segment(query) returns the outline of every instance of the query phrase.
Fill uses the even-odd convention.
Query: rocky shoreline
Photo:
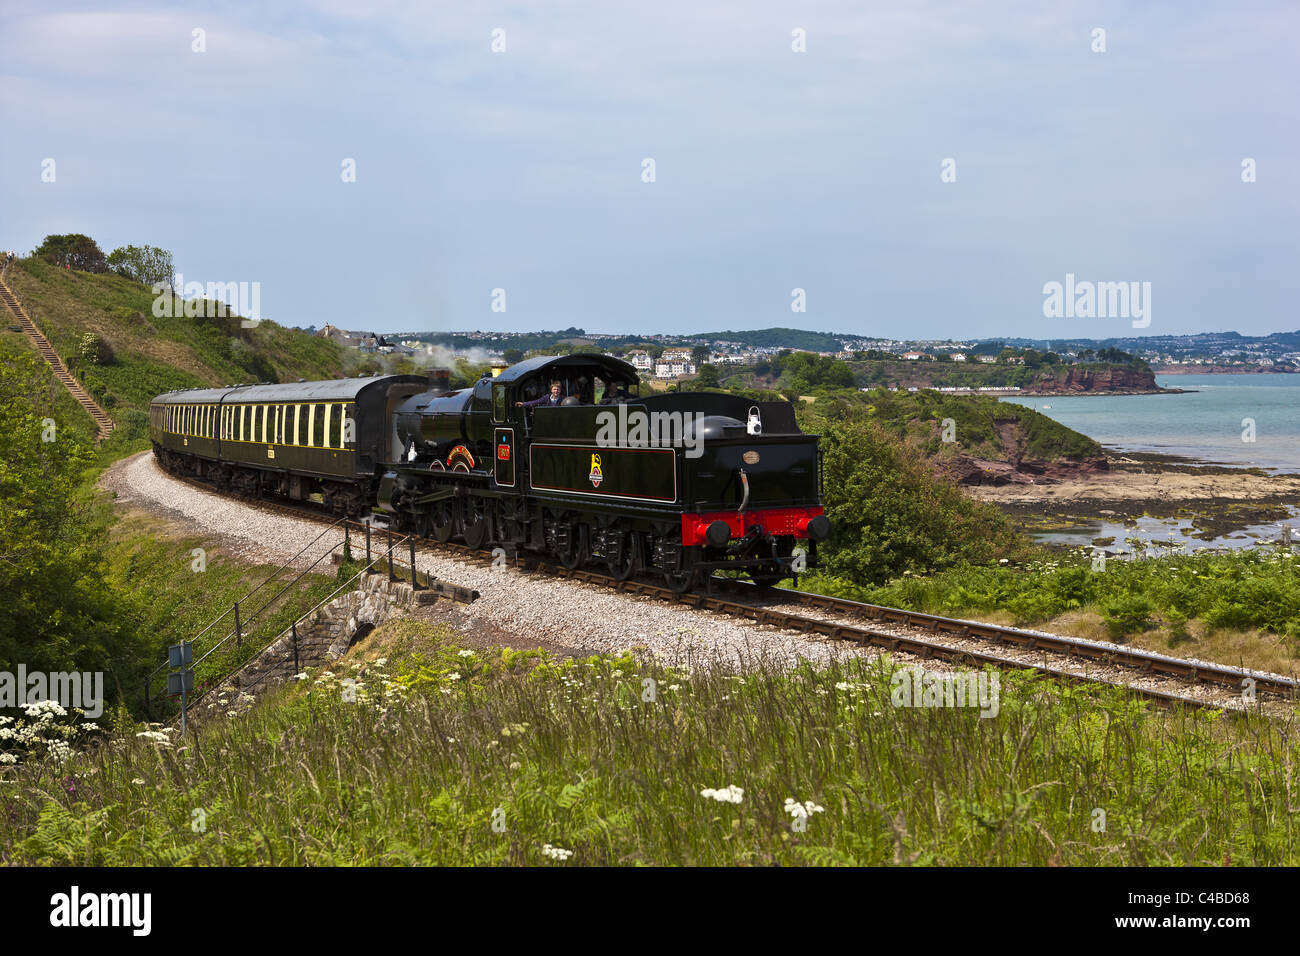
[[[1300,474],[1275,474],[1256,468],[1236,468],[1167,455],[1119,452],[1106,457],[1106,467],[1083,470],[1057,478],[1050,475],[1028,475],[998,484],[981,484],[966,488],[973,498],[994,504],[1017,520],[1028,531],[1043,532],[1081,523],[1104,521],[1130,523],[1141,517],[1190,520],[1195,538],[1211,540],[1248,527],[1289,521],[1300,502]]]
[[[1157,387],[1153,389],[1143,388],[1125,389],[1121,388],[1105,390],[1069,390],[1061,389],[1044,391],[1040,390],[1023,390],[1017,393],[1017,397],[1077,397],[1104,396],[1137,396],[1195,393],[1198,389],[1189,389]]]

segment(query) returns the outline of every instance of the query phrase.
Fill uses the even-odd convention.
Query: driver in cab
[[[535,399],[516,402],[516,407],[558,407],[565,401],[562,392],[562,384],[558,381],[552,381],[549,392]]]

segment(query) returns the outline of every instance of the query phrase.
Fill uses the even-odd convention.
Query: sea
[[[1213,374],[1205,375],[1157,375],[1159,386],[1188,390],[1180,394],[1113,396],[1019,397],[1002,399],[1029,407],[1097,440],[1111,452],[1146,452],[1181,456],[1203,463],[1239,467],[1257,467],[1273,473],[1300,473],[1300,374]],[[1280,539],[1283,524],[1290,525],[1300,543],[1300,508],[1293,507],[1290,521],[1242,528],[1208,542],[1187,538],[1192,526],[1188,520],[1145,517],[1128,524],[1106,521],[1085,521],[1077,527],[1032,535],[1045,543],[1082,547],[1097,538],[1114,537],[1110,551],[1132,555],[1184,553],[1207,547],[1217,550],[1257,547]]]
[[[1010,397],[1002,400],[1031,407],[1073,429],[1086,434],[1112,450],[1152,452],[1182,456],[1206,463],[1245,467],[1253,466],[1280,473],[1300,473],[1300,374],[1211,374],[1207,375],[1165,375],[1155,377],[1159,386],[1189,390],[1181,394],[1043,397]]]

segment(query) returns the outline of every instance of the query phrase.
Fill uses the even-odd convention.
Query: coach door
[[[517,458],[514,435],[514,430],[510,428],[496,428],[494,440],[495,479],[498,486],[513,487],[516,483],[516,462]]]

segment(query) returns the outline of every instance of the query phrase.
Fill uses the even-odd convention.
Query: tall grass
[[[1300,795],[1292,791],[1297,754],[1295,724],[1194,713],[1158,714],[1113,693],[1056,688],[1028,676],[1003,674],[1000,712],[984,720],[974,710],[895,708],[887,672],[863,661],[785,671],[759,663],[742,674],[702,667],[691,673],[605,657],[557,662],[538,652],[469,652],[437,643],[388,666],[382,658],[364,666],[357,688],[324,674],[260,703],[247,717],[203,723],[183,742],[174,734],[122,735],[64,763],[27,763],[7,771],[0,822],[0,854],[13,864],[428,864],[665,865],[936,864],[940,865],[1300,863]],[[816,803],[802,833],[785,804],[788,800]],[[731,786],[744,790],[737,804],[701,794]]]

